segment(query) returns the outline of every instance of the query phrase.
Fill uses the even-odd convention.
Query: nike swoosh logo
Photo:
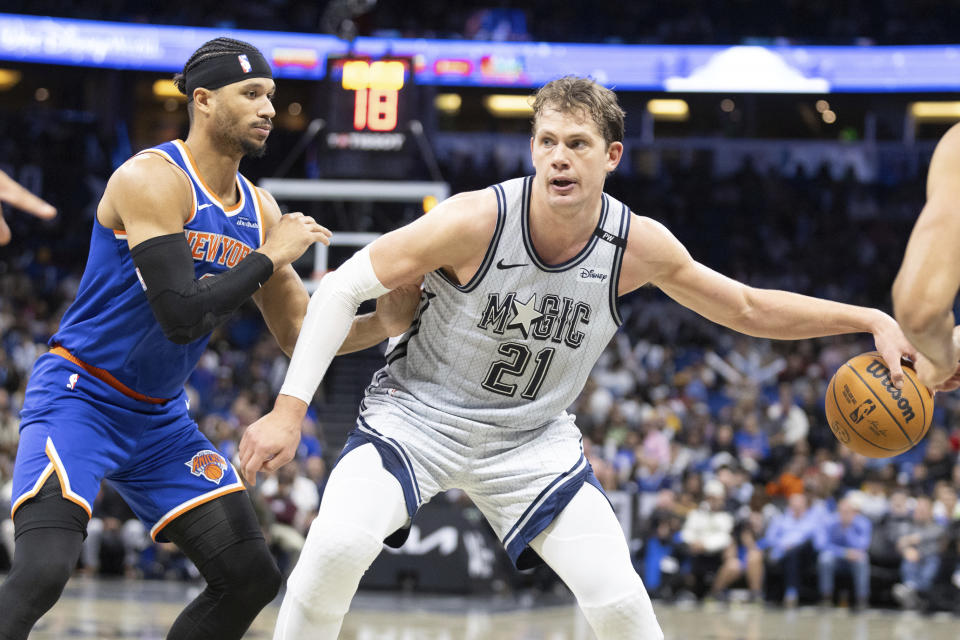
[[[496,264],[496,268],[503,270],[518,267],[529,266],[529,263],[505,264],[502,259]]]
[[[197,209],[200,210],[201,210],[207,207],[212,206],[212,203],[208,203],[200,205],[199,205]]]

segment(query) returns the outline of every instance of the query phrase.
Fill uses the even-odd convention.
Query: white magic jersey
[[[631,215],[627,207],[605,193],[597,229],[581,252],[561,265],[547,265],[537,254],[530,237],[529,208],[532,177],[509,180],[493,187],[498,199],[498,223],[489,247],[477,274],[461,287],[440,271],[427,274],[417,316],[411,328],[387,352],[387,366],[375,375],[366,397],[389,401],[415,413],[454,426],[464,421],[522,430],[534,429],[563,413],[575,400],[594,365],[620,324],[617,306],[617,285]]]

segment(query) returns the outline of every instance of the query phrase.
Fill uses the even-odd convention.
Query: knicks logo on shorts
[[[217,452],[210,450],[202,450],[194,455],[190,461],[185,463],[190,469],[190,471],[194,476],[202,477],[215,484],[219,485],[223,478],[227,469],[227,464],[225,458]]]

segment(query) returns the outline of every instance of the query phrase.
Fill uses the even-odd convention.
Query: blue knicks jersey
[[[125,233],[104,227],[95,219],[88,259],[76,298],[64,315],[59,329],[49,342],[55,353],[97,369],[133,393],[132,397],[145,396],[153,400],[173,398],[178,394],[206,347],[210,335],[186,345],[175,344],[167,339],[152,312],[130,253]],[[193,211],[183,227],[193,256],[197,279],[222,272],[236,265],[250,252],[262,245],[264,238],[261,204],[255,187],[238,172],[236,180],[239,198],[234,206],[226,208],[205,184],[189,151],[182,141],[176,140],[140,152],[157,154],[184,171],[193,186]]]

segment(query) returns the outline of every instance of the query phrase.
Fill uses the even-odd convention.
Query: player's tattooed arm
[[[906,335],[919,351],[918,372],[922,382],[931,388],[939,388],[957,373],[960,356],[960,346],[954,338],[955,321],[953,308],[960,285],[960,264],[956,250],[960,243],[960,183],[957,178],[960,173],[960,125],[954,125],[941,139],[931,159],[927,182],[927,200],[910,236],[901,267],[894,283],[892,293],[895,315]]]

